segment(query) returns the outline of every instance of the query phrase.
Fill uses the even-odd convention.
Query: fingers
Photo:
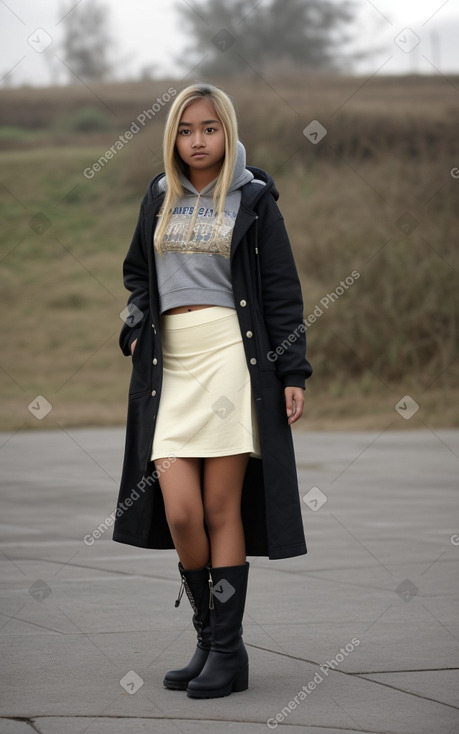
[[[286,387],[284,391],[286,404],[286,412],[288,420],[288,424],[291,425],[302,417],[304,405],[304,397],[302,388],[290,387]]]
[[[131,357],[134,353],[137,341],[137,337],[132,343],[130,348],[131,350]]]

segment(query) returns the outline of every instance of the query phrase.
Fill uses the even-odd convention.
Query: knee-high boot
[[[211,649],[201,673],[189,682],[187,689],[187,696],[195,698],[211,698],[227,696],[233,692],[239,692],[247,689],[249,668],[247,651],[242,640],[242,620],[244,612],[248,580],[249,562],[239,566],[209,568],[211,626],[212,634]]]
[[[210,614],[209,603],[209,571],[207,566],[196,570],[185,570],[180,562],[178,566],[182,581],[182,585],[176,603],[178,607],[184,588],[194,613],[192,619],[197,635],[197,646],[191,660],[187,666],[181,669],[168,671],[165,676],[163,683],[166,688],[180,690],[185,690],[189,681],[200,673],[210,652],[211,642]]]

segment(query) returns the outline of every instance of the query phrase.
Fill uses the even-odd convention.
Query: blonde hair
[[[213,197],[217,220],[217,226],[222,221],[226,196],[234,174],[237,151],[238,129],[235,109],[229,96],[220,89],[210,84],[196,83],[182,90],[174,101],[169,111],[164,129],[163,146],[164,167],[167,180],[167,187],[164,202],[158,215],[159,219],[154,238],[155,247],[158,252],[162,253],[162,244],[166,230],[170,221],[173,207],[178,199],[185,193],[179,178],[180,172],[185,173],[185,168],[176,148],[176,140],[178,132],[178,127],[184,111],[192,103],[206,98],[213,106],[217,116],[221,122],[224,131],[225,153],[222,166],[215,185]]]

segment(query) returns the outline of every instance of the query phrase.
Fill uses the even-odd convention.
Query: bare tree
[[[185,24],[190,28],[192,43],[188,50],[188,57],[192,62],[206,57],[200,65],[200,71],[218,76],[241,73],[253,66],[260,72],[273,70],[276,64],[320,72],[329,71],[340,71],[347,58],[344,49],[349,37],[346,30],[355,17],[355,3],[351,0],[334,1],[329,0],[237,0],[193,0],[193,3],[180,3],[176,7]]]
[[[75,5],[72,0],[63,11],[62,23],[64,27],[63,50],[63,60],[69,71],[71,77],[75,76],[85,81],[96,81],[106,78],[111,70],[111,65],[109,61],[109,51],[112,41],[109,31],[109,13],[108,8],[96,0],[89,0],[83,4]]]

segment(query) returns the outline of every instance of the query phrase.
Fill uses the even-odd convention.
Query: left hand
[[[304,405],[304,392],[302,388],[296,387],[286,387],[284,390],[286,405],[286,409],[288,420],[288,424],[291,425],[302,417]]]

